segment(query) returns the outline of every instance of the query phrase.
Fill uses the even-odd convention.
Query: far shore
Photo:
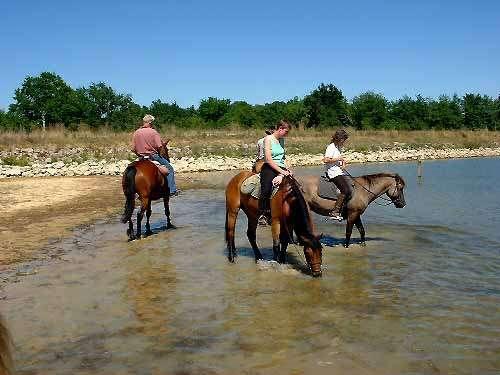
[[[75,161],[65,162],[61,160],[53,161],[51,157],[45,158],[38,157],[39,151],[32,149],[20,149],[16,152],[34,162],[25,166],[0,164],[0,179],[13,177],[84,176],[96,176],[100,175],[113,176],[120,176],[131,161],[127,159],[117,160],[103,158],[99,160],[95,158],[79,162]],[[344,154],[349,163],[384,162],[415,160],[425,160],[482,157],[500,157],[500,147],[458,148],[436,148],[432,147],[404,148],[397,145],[391,149],[382,149],[375,151],[359,152],[347,150]],[[177,173],[208,171],[217,171],[241,169],[251,169],[254,159],[250,157],[235,157],[211,155],[205,155],[196,157],[188,156],[172,159],[171,161]],[[322,165],[323,154],[290,154],[287,158],[292,166]],[[58,151],[69,155],[79,151],[72,149]]]

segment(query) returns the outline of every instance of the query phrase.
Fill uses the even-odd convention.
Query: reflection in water
[[[323,255],[325,270],[321,279],[315,280],[300,271],[303,260],[292,245],[289,250],[292,267],[256,265],[245,235],[246,223],[243,215],[238,222],[236,244],[240,255],[235,264],[227,264],[223,239],[224,213],[224,195],[222,190],[193,190],[173,201],[172,212],[179,229],[159,232],[152,237],[130,243],[125,242],[123,226],[116,220],[80,231],[62,244],[61,260],[44,265],[21,281],[7,286],[1,305],[17,345],[16,357],[20,374],[274,374],[440,374],[496,374],[500,372],[500,253],[500,236],[493,230],[497,214],[483,206],[484,202],[467,195],[480,214],[471,210],[472,221],[459,214],[467,202],[462,199],[457,207],[445,199],[450,188],[442,183],[441,169],[427,163],[425,181],[417,186],[412,165],[399,164],[383,167],[371,165],[359,173],[393,169],[408,181],[407,206],[404,210],[371,206],[364,216],[368,239],[366,248],[355,245],[347,251],[339,245],[345,226],[316,220],[318,232],[327,234]],[[489,174],[481,175],[481,168],[469,167],[466,174],[480,174],[465,181],[491,202],[500,191],[490,191]],[[269,228],[259,228],[257,235],[266,260],[272,257]],[[164,224],[161,204],[153,208],[152,227]],[[452,187],[464,176],[448,176]],[[446,168],[448,174],[459,173],[460,168]],[[489,173],[498,169],[486,162]]]
[[[176,282],[175,267],[169,261],[171,257],[169,250],[147,247],[139,249],[130,249],[126,261],[127,285],[124,295],[131,307],[138,321],[137,332],[146,336],[153,346],[167,347],[170,321],[169,320],[175,307],[175,294]]]

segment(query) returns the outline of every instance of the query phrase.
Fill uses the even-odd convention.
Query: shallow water
[[[424,162],[422,182],[417,183],[415,163],[362,165],[350,168],[353,174],[393,170],[405,177],[407,206],[403,209],[372,205],[363,216],[367,233],[367,245],[364,249],[355,243],[359,235],[354,231],[354,244],[348,252],[340,246],[345,225],[328,223],[316,215],[317,232],[324,232],[324,273],[322,279],[314,279],[304,273],[302,253],[294,246],[289,247],[290,265],[278,265],[269,261],[255,264],[252,251],[246,239],[244,214],[239,216],[237,243],[239,256],[236,264],[227,264],[223,239],[224,219],[224,195],[222,189],[192,190],[172,201],[172,210],[178,229],[165,231],[161,204],[155,205],[152,219],[155,236],[127,244],[124,225],[117,218],[75,231],[74,236],[51,245],[59,258],[46,264],[32,264],[24,268],[28,274],[5,287],[6,298],[0,302],[16,343],[19,374],[296,374],[309,373],[390,374],[497,374],[500,370],[500,206],[498,181],[500,172],[500,159],[472,159]],[[271,240],[269,230],[259,228],[258,237],[265,259],[271,259]],[[220,186],[233,172],[213,175]],[[318,173],[319,168],[306,168],[298,173]]]

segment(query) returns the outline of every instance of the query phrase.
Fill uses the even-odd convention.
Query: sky
[[[13,100],[14,92],[27,76],[35,76],[44,71],[56,72],[73,88],[103,81],[121,93],[130,93],[137,104],[146,105],[157,99],[178,104],[183,107],[198,105],[201,99],[211,96],[257,104],[305,96],[321,83],[334,83],[349,100],[365,91],[375,91],[392,100],[407,95],[437,98],[441,94],[479,93],[496,98],[500,93],[500,1],[427,0],[345,1],[322,0],[296,1],[240,1],[234,0],[130,1],[16,0],[0,2],[0,108],[6,109]]]

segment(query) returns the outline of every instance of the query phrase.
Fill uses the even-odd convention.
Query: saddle
[[[318,196],[325,199],[333,200],[337,200],[340,191],[337,187],[329,178],[326,174],[320,176],[318,183]],[[352,187],[354,187],[354,180],[350,177],[348,177],[350,181]]]
[[[148,156],[141,156],[135,159],[135,161],[137,161],[146,160],[151,162],[155,165],[156,165],[160,173],[164,176],[168,175],[169,174],[169,170],[165,166],[158,162],[154,160],[153,160]]]
[[[254,174],[249,177],[243,181],[240,189],[241,193],[249,195],[257,199],[260,199],[260,189],[261,191],[260,182],[260,174]],[[271,199],[275,195],[281,185],[275,185],[272,190]]]

